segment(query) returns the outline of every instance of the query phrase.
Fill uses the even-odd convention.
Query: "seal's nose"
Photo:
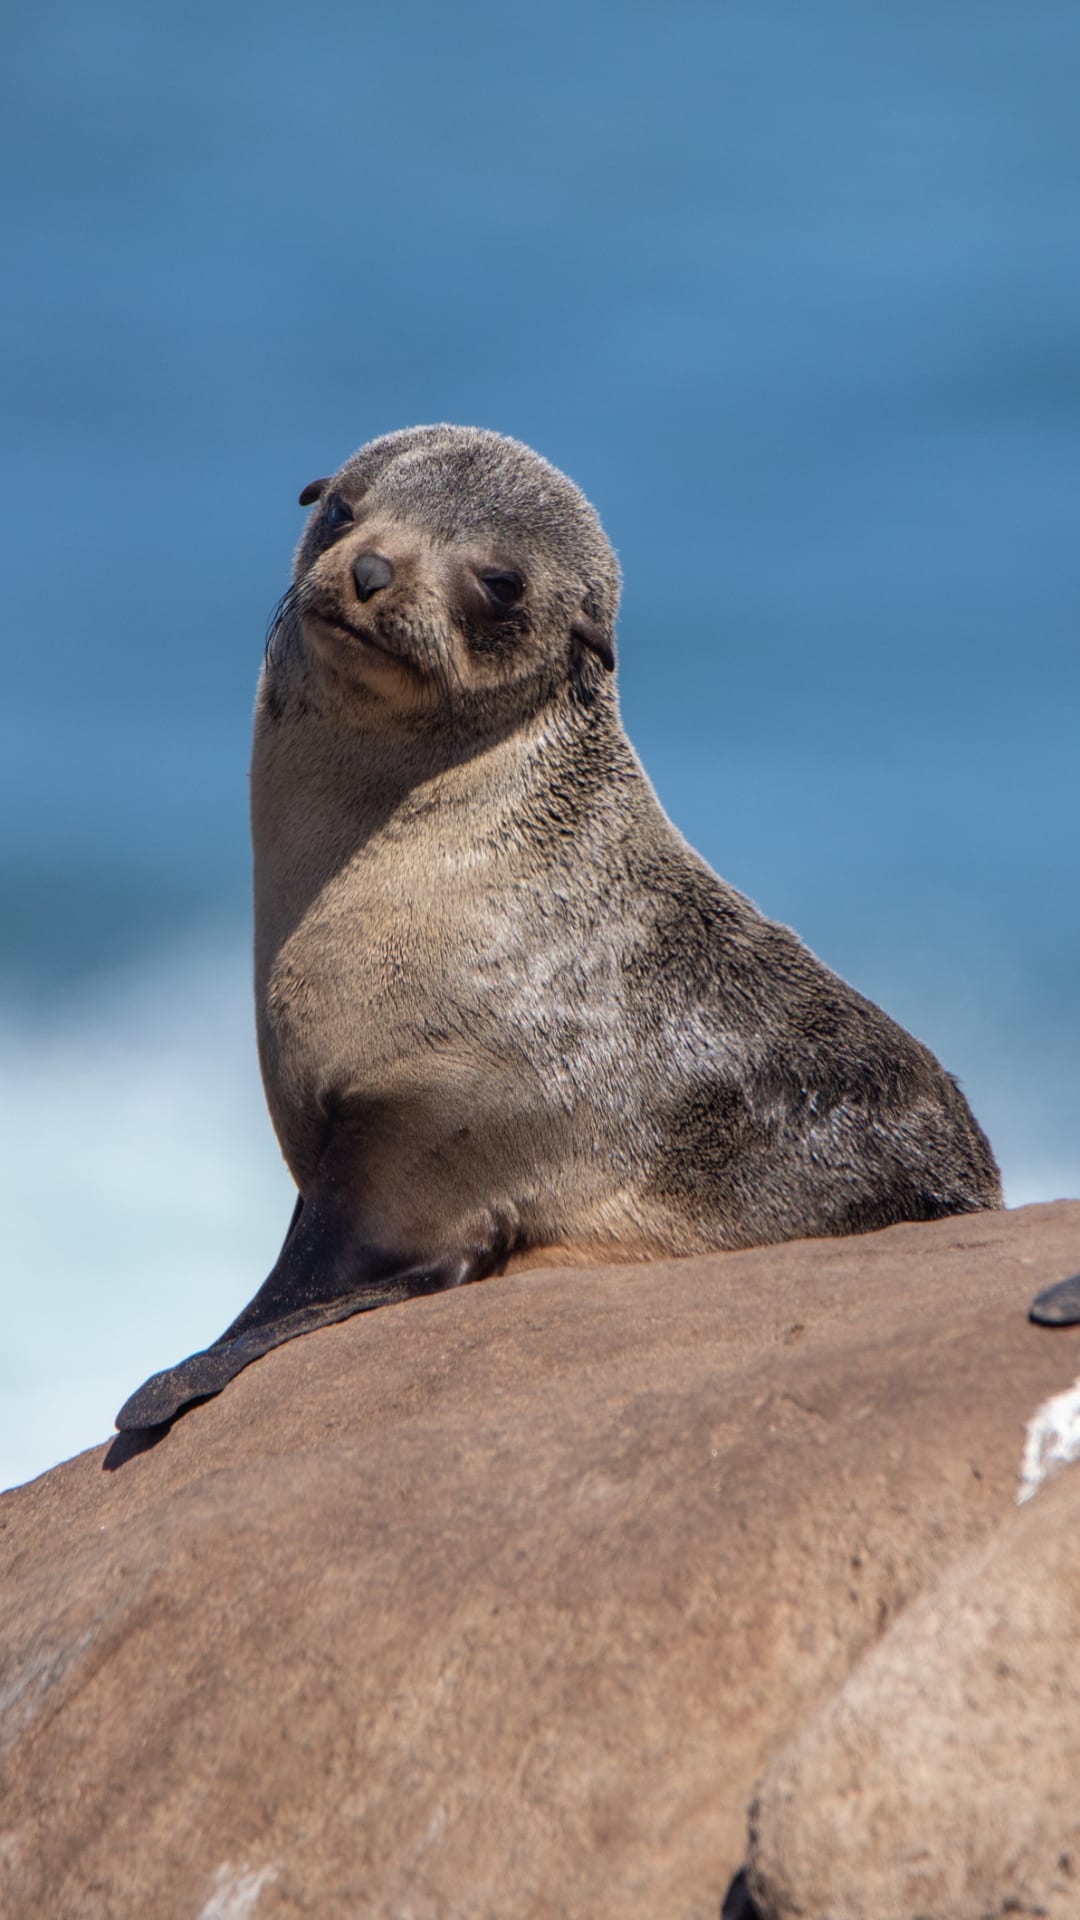
[[[353,562],[352,571],[359,599],[364,603],[377,592],[389,585],[393,577],[393,565],[387,557],[375,550],[361,553]]]

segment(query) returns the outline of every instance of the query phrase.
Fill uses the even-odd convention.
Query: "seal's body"
[[[257,706],[252,774],[258,1035],[267,1102],[302,1200],[274,1273],[216,1350],[222,1365],[305,1326],[384,1300],[478,1278],[530,1255],[592,1260],[686,1253],[806,1236],[848,1233],[1000,1205],[998,1169],[961,1093],[930,1053],[710,870],[669,823],[620,725],[612,675],[618,568],[593,510],[572,484],[521,444],[476,429],[416,428],[375,442],[301,498],[316,501],[270,641]]]

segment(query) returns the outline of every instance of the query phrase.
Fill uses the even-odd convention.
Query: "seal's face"
[[[448,690],[482,689],[513,679],[532,677],[546,662],[546,617],[552,612],[549,571],[518,541],[490,536],[459,541],[439,540],[420,521],[391,511],[343,479],[324,494],[314,532],[320,548],[306,575],[302,603],[303,630],[319,660],[334,674],[365,687],[393,704],[427,705]]]
[[[440,427],[408,430],[369,444],[333,477],[305,489],[301,502],[316,505],[303,535],[283,616],[298,623],[307,660],[344,710],[422,715],[468,706],[491,711],[515,692],[538,700],[575,677],[595,678],[614,665],[613,632],[618,593],[617,564],[593,509],[565,477],[520,444],[480,430]]]

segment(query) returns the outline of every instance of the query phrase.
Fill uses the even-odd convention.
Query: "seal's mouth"
[[[407,667],[412,664],[400,650],[387,643],[384,638],[377,638],[371,630],[354,626],[337,612],[333,613],[316,608],[307,608],[306,617],[312,618],[322,625],[381,654],[399,665]]]

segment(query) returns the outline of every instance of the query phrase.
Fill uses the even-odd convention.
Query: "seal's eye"
[[[525,581],[521,574],[512,570],[492,570],[480,574],[481,582],[495,610],[508,611],[517,605],[524,595]]]
[[[329,496],[324,519],[325,529],[331,533],[336,533],[354,521],[353,508],[337,493]]]

